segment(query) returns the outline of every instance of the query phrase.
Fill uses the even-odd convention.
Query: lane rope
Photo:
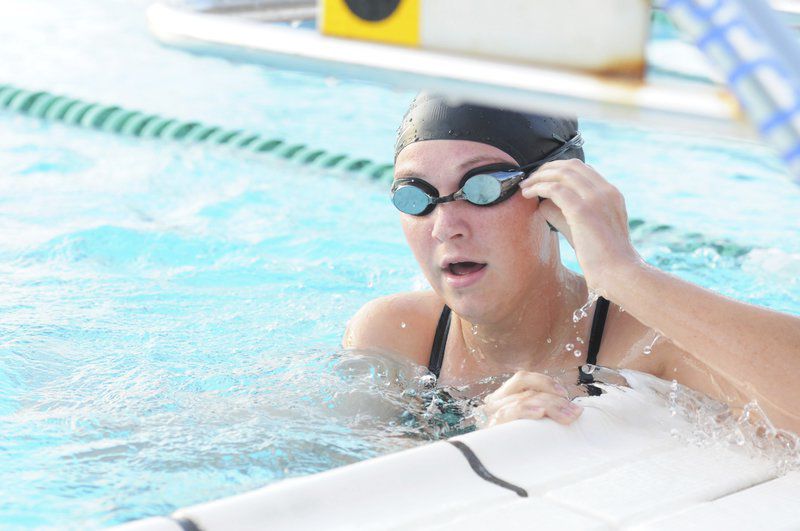
[[[254,132],[205,124],[197,121],[186,121],[124,108],[120,106],[86,102],[79,99],[42,91],[32,91],[0,83],[0,109],[48,121],[130,137],[167,140],[187,143],[226,146],[259,154],[269,154],[301,164],[331,170],[340,170],[350,173],[362,174],[376,180],[389,181],[393,175],[393,165],[356,157],[343,153],[334,153],[302,143],[291,144],[280,138],[268,138]]]

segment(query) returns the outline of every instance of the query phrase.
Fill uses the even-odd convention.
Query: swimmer
[[[420,94],[411,105],[399,129],[395,151],[395,172],[391,192],[407,240],[432,290],[386,296],[367,303],[350,321],[343,340],[344,347],[389,352],[430,368],[441,385],[464,385],[492,375],[514,374],[481,405],[488,426],[523,418],[548,418],[567,425],[581,416],[582,407],[570,401],[567,390],[553,377],[587,363],[640,371],[680,383],[737,407],[755,399],[777,427],[800,432],[800,388],[794,380],[800,372],[800,318],[732,300],[656,269],[641,258],[630,241],[625,203],[621,193],[585,161],[577,121],[465,104],[453,106],[439,96]],[[575,252],[584,276],[574,273],[561,264],[558,233],[563,234]],[[592,293],[599,297],[583,319],[573,320],[574,311],[585,306]],[[591,374],[579,372],[582,383],[591,382]]]

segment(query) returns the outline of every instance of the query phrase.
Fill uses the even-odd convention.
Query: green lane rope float
[[[366,175],[375,180],[390,180],[393,174],[393,165],[375,162],[369,159],[357,158],[341,153],[333,153],[303,144],[291,144],[280,138],[266,138],[257,133],[240,130],[231,130],[194,121],[185,121],[123,108],[119,106],[85,102],[81,100],[42,91],[31,91],[7,85],[0,84],[0,108],[48,121],[54,121],[89,129],[133,137],[227,146],[255,153],[267,153],[302,164],[315,166],[323,169],[338,170]]]
[[[167,140],[233,147],[255,153],[267,153],[305,165],[366,175],[375,180],[392,180],[394,165],[377,163],[368,159],[352,157],[346,154],[334,154],[302,144],[290,144],[280,138],[266,138],[256,133],[239,130],[231,130],[194,121],[183,121],[126,109],[116,106],[85,102],[81,100],[42,91],[29,91],[0,83],[0,108],[49,121],[54,121],[89,129],[118,134],[123,136]],[[679,234],[671,226],[647,224],[644,220],[630,219],[629,224],[634,241],[653,240],[666,243],[673,252],[691,252],[700,247],[713,247],[720,255],[738,258],[753,249],[727,240],[708,240],[701,234]]]

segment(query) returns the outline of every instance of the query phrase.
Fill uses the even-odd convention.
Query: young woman
[[[404,234],[433,291],[403,293],[370,301],[353,317],[344,336],[344,347],[389,351],[431,368],[442,385],[462,385],[493,374],[516,373],[505,384],[485,399],[483,409],[490,425],[521,418],[550,418],[566,425],[580,416],[581,410],[551,375],[589,363],[641,371],[682,384],[737,406],[755,399],[777,427],[800,432],[800,387],[793,383],[800,370],[800,318],[741,303],[689,283],[645,264],[630,242],[624,200],[619,191],[583,161],[582,141],[575,121],[470,105],[451,106],[441,97],[422,94],[409,108],[397,137],[392,200],[399,210]],[[584,277],[571,272],[560,262],[558,229],[573,246]],[[572,314],[593,296],[600,296],[585,319],[574,322]],[[642,352],[660,335],[649,356]],[[581,372],[584,382],[592,377]]]

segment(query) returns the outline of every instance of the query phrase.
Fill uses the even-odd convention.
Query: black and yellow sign
[[[419,4],[421,0],[322,0],[321,32],[325,34],[408,45],[419,45]]]

